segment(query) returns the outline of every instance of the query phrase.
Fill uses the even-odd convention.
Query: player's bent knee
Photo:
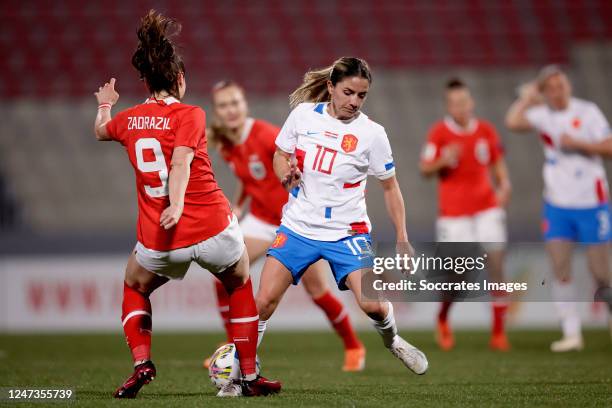
[[[258,295],[255,300],[260,320],[268,320],[274,312],[279,302],[278,300],[267,297],[261,296]]]

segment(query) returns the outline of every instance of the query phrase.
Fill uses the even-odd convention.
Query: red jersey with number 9
[[[229,224],[232,214],[228,201],[216,183],[206,147],[205,126],[205,113],[201,108],[181,103],[175,98],[170,97],[163,100],[148,99],[145,103],[120,112],[105,127],[110,138],[121,143],[126,149],[131,163],[135,170],[138,204],[137,239],[147,248],[160,251],[165,251],[189,246],[221,233]],[[160,215],[169,205],[168,179],[173,151],[177,146],[185,146],[194,149],[194,157],[190,167],[190,176],[185,195],[183,213],[176,226],[168,230],[160,226]]]

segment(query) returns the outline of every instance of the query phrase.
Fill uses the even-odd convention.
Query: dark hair
[[[213,120],[211,125],[207,132],[207,139],[212,147],[221,148],[225,146],[230,146],[233,144],[227,136],[229,130],[215,117]],[[214,84],[211,90],[211,92],[214,101],[214,94],[219,91],[233,87],[237,88],[244,96],[245,94],[244,88],[237,82],[233,80],[221,80]]]
[[[290,106],[293,108],[299,104],[305,102],[321,102],[328,101],[330,97],[327,86],[328,79],[334,86],[346,78],[355,76],[367,79],[370,84],[372,81],[372,77],[370,69],[366,61],[362,59],[354,57],[341,57],[330,66],[322,69],[308,71],[304,76],[303,83],[294,91],[290,94]]]
[[[150,10],[141,20],[137,33],[139,42],[132,58],[132,64],[140,74],[140,79],[144,80],[151,93],[166,91],[174,97],[179,98],[178,79],[180,74],[185,72],[184,64],[171,38],[179,33],[181,29],[181,25],[173,19],[164,16],[154,10]]]
[[[467,86],[464,81],[457,77],[453,77],[446,82],[445,89],[448,91],[458,89],[467,88]]]

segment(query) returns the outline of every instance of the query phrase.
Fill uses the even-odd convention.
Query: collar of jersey
[[[467,129],[463,129],[457,122],[455,122],[453,118],[449,116],[445,116],[444,121],[445,125],[454,133],[460,135],[468,135],[473,133],[476,131],[478,124],[478,120],[474,118],[470,119]]]
[[[242,134],[240,135],[240,139],[238,144],[240,144],[244,143],[247,139],[251,131],[254,124],[254,119],[250,117],[247,117],[243,128]]]
[[[170,105],[174,103],[179,103],[179,100],[174,97],[170,96],[162,99],[157,99],[153,97],[150,97],[146,99],[144,103],[146,104],[155,103],[162,105]]]

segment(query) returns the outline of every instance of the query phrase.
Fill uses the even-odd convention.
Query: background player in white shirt
[[[572,252],[575,242],[585,244],[589,268],[596,281],[597,287],[602,289],[610,286],[608,251],[610,236],[610,220],[608,200],[608,183],[601,157],[612,157],[612,132],[607,121],[597,106],[591,102],[572,97],[571,83],[565,73],[558,66],[547,66],[541,70],[536,81],[524,86],[518,99],[510,108],[506,116],[506,125],[513,131],[538,131],[544,145],[545,161],[543,172],[545,187],[544,193],[543,232],[547,248],[557,280],[553,288],[553,296],[562,321],[563,339],[552,343],[551,350],[557,352],[582,349],[583,345],[580,320],[575,306],[570,279],[570,269]]]
[[[264,266],[256,299],[260,316],[260,341],[265,329],[265,321],[271,316],[290,284],[296,284],[308,266],[322,258],[328,261],[339,288],[352,291],[360,307],[372,320],[386,347],[410,369],[419,375],[426,372],[428,364],[425,355],[398,335],[391,302],[369,301],[361,296],[361,272],[372,267],[373,261],[370,234],[370,222],[366,213],[365,188],[367,175],[372,175],[379,179],[382,185],[388,212],[396,231],[396,242],[402,252],[412,254],[406,230],[404,203],[395,175],[395,167],[388,139],[383,127],[369,119],[360,109],[365,101],[371,82],[371,74],[366,62],[357,58],[342,57],[328,68],[306,73],[303,84],[291,95],[292,111],[276,139],[277,149],[274,160],[275,173],[290,192],[290,198],[283,210],[283,217],[275,240],[270,249]]]

